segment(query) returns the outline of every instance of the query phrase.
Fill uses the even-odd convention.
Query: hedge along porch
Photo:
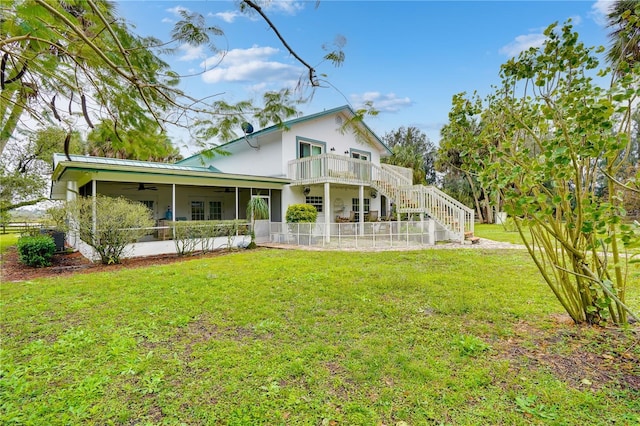
[[[269,239],[269,220],[282,221],[282,187],[289,183],[289,179],[222,173],[212,167],[185,166],[170,164],[73,155],[69,158],[60,154],[54,154],[54,172],[52,177],[51,200],[70,201],[79,196],[90,197],[96,194],[122,197],[145,204],[150,210],[156,223],[156,229],[150,231],[149,235],[131,246],[132,256],[142,256],[155,254],[176,253],[176,247],[171,238],[169,223],[173,221],[240,220],[250,222],[246,215],[246,205],[253,196],[262,196],[269,205],[270,219],[256,222],[256,236],[259,241]],[[72,236],[67,243],[82,251],[87,257],[92,257],[85,244]],[[244,239],[236,239],[234,244],[243,243]]]

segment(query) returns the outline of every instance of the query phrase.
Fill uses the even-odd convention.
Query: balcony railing
[[[456,233],[459,239],[463,241],[465,232],[473,232],[474,224],[474,211],[441,191],[433,187],[412,184],[412,174],[410,169],[384,164],[378,165],[366,160],[361,160],[333,154],[323,154],[294,160],[288,162],[289,176],[296,184],[303,185],[316,184],[328,182],[332,183],[370,186],[378,191],[394,202],[398,213],[410,214],[415,213],[425,213],[446,228]]]

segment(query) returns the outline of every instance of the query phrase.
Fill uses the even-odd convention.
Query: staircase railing
[[[402,168],[385,164],[380,166],[366,160],[355,159],[333,154],[324,154],[290,161],[288,167],[288,176],[299,184],[309,184],[327,182],[368,185],[395,202],[397,213],[422,213],[426,214],[452,233],[454,237],[464,241],[465,232],[473,232],[474,226],[474,211],[443,192],[432,186],[412,185],[412,176]]]
[[[372,181],[372,186],[389,198],[395,200],[397,213],[426,213],[442,226],[449,230],[459,239],[463,241],[465,237],[465,233],[474,231],[474,211],[445,193],[432,186],[414,185],[407,185],[407,179],[391,170],[373,165],[372,169],[377,171],[372,174],[379,178]]]

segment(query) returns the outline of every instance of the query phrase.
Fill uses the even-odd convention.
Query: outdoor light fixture
[[[345,149],[344,154],[348,155],[350,153],[348,152],[350,151],[346,150]]]
[[[377,196],[377,191],[374,189],[373,188],[370,192],[370,194],[371,198],[375,199]]]
[[[335,147],[331,147],[330,150],[331,151],[333,151],[331,152],[335,151]]]
[[[308,196],[310,192],[310,187],[306,186],[303,189],[303,194],[306,196]]]

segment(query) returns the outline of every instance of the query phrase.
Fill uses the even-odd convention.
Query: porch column
[[[97,181],[94,179],[92,179],[92,233],[94,237],[94,243],[97,230]]]
[[[360,184],[359,189],[359,229],[360,235],[364,235],[364,186]]]
[[[173,184],[172,185],[172,221],[175,222],[176,218],[176,187],[175,183]]]
[[[239,193],[237,185],[235,188],[235,220],[238,220],[239,218]]]
[[[330,197],[330,185],[327,181],[324,184],[324,211],[325,233],[325,239],[326,243],[330,243],[331,216],[331,212],[332,212],[331,208]]]

